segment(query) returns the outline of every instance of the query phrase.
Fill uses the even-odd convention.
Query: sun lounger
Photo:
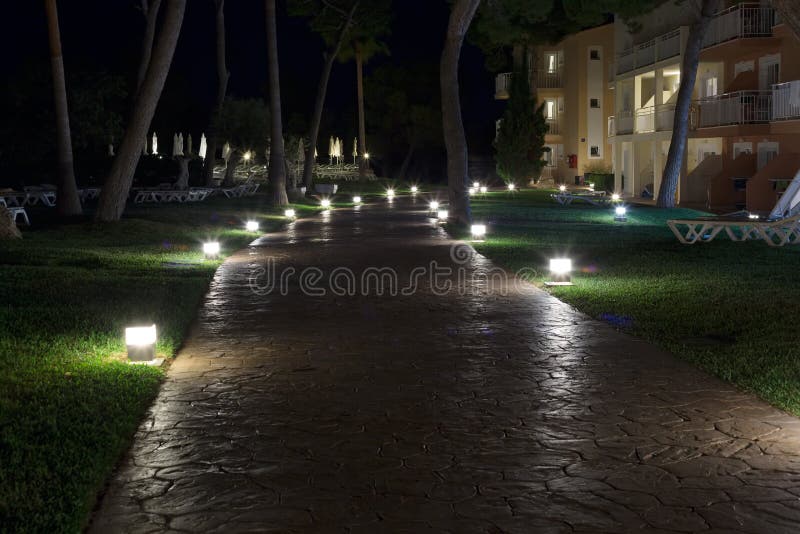
[[[563,206],[568,206],[577,201],[583,202],[600,207],[606,207],[611,205],[616,202],[610,196],[606,196],[604,192],[586,193],[567,193],[565,192],[552,194],[551,197]]]
[[[22,205],[32,206],[40,204],[50,207],[55,207],[56,203],[56,190],[37,186],[29,186],[24,188],[25,198]]]
[[[0,204],[0,205],[4,206],[8,210],[11,220],[15,222],[15,224],[20,216],[24,221],[26,225],[31,225],[27,214],[25,208],[21,207],[6,207],[4,200]]]

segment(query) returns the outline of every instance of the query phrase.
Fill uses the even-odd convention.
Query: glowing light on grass
[[[246,223],[246,230],[250,232],[257,232],[259,229],[259,224],[257,221],[253,220],[248,220]]]
[[[761,217],[760,216],[756,214],[750,213],[748,216],[749,219],[753,220],[757,220]]]
[[[563,184],[559,186],[559,191],[563,193],[567,191],[567,187]]]
[[[249,162],[252,158],[252,154],[250,151],[246,151],[243,156],[243,158],[245,162]]]
[[[286,209],[284,213],[285,217],[288,218],[295,218],[296,216],[296,211],[293,209]]]
[[[438,210],[438,212],[437,216],[439,221],[445,221],[449,218],[449,214],[448,210]]]
[[[619,194],[614,193],[613,195],[612,193],[612,201],[614,201],[616,202],[621,200],[621,198]]]
[[[628,221],[627,220],[627,209],[623,206],[617,206],[615,209],[615,221],[624,222]]]
[[[147,362],[155,359],[156,330],[155,324],[148,327],[129,327],[125,329],[125,337],[127,350],[128,360],[138,362]]]
[[[514,183],[510,183],[507,185],[507,189],[510,191],[514,191],[515,189],[515,185]]]
[[[203,244],[203,252],[206,257],[217,257],[220,252],[220,246],[219,242],[214,241],[212,242],[207,242]]]
[[[438,201],[431,201],[429,205],[429,209],[431,212],[435,212],[439,209],[439,205],[440,205]]]
[[[473,188],[478,189],[480,187],[480,183],[478,181],[474,181],[472,185]]]
[[[595,187],[594,183],[589,183],[588,185],[591,191],[594,191]]]
[[[391,200],[392,199],[395,197],[395,193],[394,189],[390,188],[386,191],[387,198]]]
[[[482,241],[485,237],[487,229],[486,230],[486,225],[482,224],[475,224],[471,226],[472,241]]]
[[[354,196],[353,199],[352,198],[354,204],[359,204],[362,202],[362,198],[359,196]]]
[[[370,154],[369,153],[365,153],[364,156],[364,158],[368,160],[370,158]]]
[[[547,285],[572,285],[571,280],[572,260],[568,258],[552,258],[549,262],[549,266],[552,281],[547,283]]]
[[[468,193],[470,197],[471,196],[475,195],[476,191],[476,188],[474,187],[472,187],[468,189]]]
[[[488,190],[489,189],[485,186],[481,186],[480,189],[479,189],[482,194],[485,194]]]
[[[413,193],[417,193],[418,191],[418,187],[416,185],[412,185],[414,186],[411,186],[410,191]]]
[[[325,198],[320,201],[320,205],[322,208],[329,209],[331,206],[331,202],[329,199]]]

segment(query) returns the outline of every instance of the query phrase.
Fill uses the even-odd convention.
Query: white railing
[[[553,135],[561,135],[561,130],[560,121],[556,118],[551,119],[544,119],[548,127],[548,134]]]
[[[700,100],[696,103],[699,110],[699,120],[698,124],[699,128],[739,124],[770,122],[772,112],[772,91],[738,91]]]
[[[537,71],[537,88],[547,89],[550,88],[561,88],[562,86],[561,68],[553,72],[548,72],[545,68]]]
[[[615,65],[615,73],[619,75],[644,67],[652,65],[658,62],[679,56],[681,53],[681,27],[665,34],[656,37],[644,43],[638,44],[617,54]]]
[[[742,3],[735,5],[716,14],[710,24],[703,41],[703,48],[726,42],[732,39],[754,37],[766,37],[771,36],[775,17],[773,8],[769,6]]]
[[[652,107],[641,108],[637,109],[635,115],[635,129],[636,133],[640,133],[653,132],[655,128],[655,108],[651,106]]]
[[[610,139],[610,137],[614,137],[616,135],[616,131],[615,116],[614,117],[613,115],[608,117],[607,126],[607,135]]]
[[[634,122],[633,111],[624,110],[617,113],[615,120],[617,134],[628,134],[633,133],[634,127]]]
[[[504,98],[508,98],[510,94],[511,79],[512,73],[508,72],[509,73],[501,73],[496,76],[495,85],[495,99]]]
[[[655,107],[655,129],[658,131],[669,131],[673,129],[675,108],[675,104],[662,104]]]
[[[800,79],[794,81],[773,85],[772,108],[772,116],[773,120],[777,120],[800,119]]]

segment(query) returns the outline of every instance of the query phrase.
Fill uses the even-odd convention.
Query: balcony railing
[[[499,99],[508,98],[510,94],[511,79],[512,73],[508,72],[509,73],[501,73],[496,76],[495,85],[495,99]]]
[[[617,113],[615,120],[616,128],[616,132],[618,135],[625,134],[629,134],[633,133],[634,127],[634,119],[633,112],[628,110],[624,110]]]
[[[771,121],[772,105],[772,91],[738,91],[696,101],[697,116],[692,118],[693,126],[701,128],[741,124],[762,123]]]
[[[623,51],[618,54],[616,60],[616,74],[621,74],[654,64],[658,62],[681,55],[681,30],[680,28],[659,36],[651,40]]]
[[[557,118],[552,118],[548,119],[544,119],[548,127],[548,131],[547,134],[554,135],[561,135],[562,131],[560,120]]]
[[[561,69],[553,71],[549,71],[545,69],[541,69],[537,71],[537,88],[543,89],[558,88],[563,87],[562,82],[562,74]]]
[[[635,132],[640,133],[653,132],[655,128],[655,107],[647,107],[643,108],[637,109],[635,115]]]
[[[616,134],[616,125],[615,116],[609,116],[608,118],[607,131],[607,135],[610,139],[610,137],[614,137]]]
[[[740,38],[767,37],[772,36],[772,29],[775,19],[773,7],[756,4],[743,4],[735,5],[716,14],[709,27],[704,37],[703,48]]]
[[[673,129],[674,122],[675,104],[663,104],[655,107],[655,127],[657,131],[669,131]]]
[[[800,80],[773,85],[772,108],[772,116],[773,120],[781,120],[800,119]]]

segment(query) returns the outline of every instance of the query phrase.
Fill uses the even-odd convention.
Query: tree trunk
[[[175,189],[180,190],[187,190],[189,187],[189,174],[188,165],[191,158],[183,156],[178,156],[176,160],[179,166],[179,173],[176,181],[174,185]]]
[[[315,157],[315,150],[317,145],[320,125],[325,102],[328,84],[334,62],[339,53],[343,41],[352,23],[352,20],[357,9],[359,2],[355,2],[352,7],[347,19],[343,25],[335,46],[328,52],[319,82],[317,95],[309,133],[309,144],[306,150],[303,171],[303,184],[310,190],[312,185],[313,177],[313,170],[316,162]]]
[[[692,95],[696,79],[703,38],[716,11],[719,0],[703,0],[700,15],[690,28],[681,68],[681,78],[675,107],[673,128],[670,146],[657,199],[657,207],[672,208],[676,206],[676,197],[687,140],[689,124],[689,115]]]
[[[102,189],[95,218],[99,221],[115,221],[119,220],[125,208],[126,201],[141,152],[141,142],[148,130],[166,80],[180,32],[187,0],[167,0],[165,16],[148,70],[137,97],[120,147]]]
[[[212,187],[214,179],[213,172],[216,161],[216,154],[218,142],[217,133],[220,116],[226,95],[229,76],[226,64],[226,38],[224,14],[224,0],[215,0],[216,14],[216,47],[217,89],[217,99],[214,106],[209,123],[206,154],[203,171],[204,182],[207,187]]]
[[[781,20],[784,23],[792,30],[796,38],[800,40],[800,4],[795,0],[772,0],[772,5],[776,11],[780,14]]]
[[[221,186],[224,187],[233,187],[235,184],[235,172],[236,168],[242,159],[242,153],[238,150],[233,150],[226,163],[226,168],[223,180]]]
[[[54,97],[54,105],[56,121],[57,177],[57,213],[62,216],[82,215],[82,210],[75,179],[66,87],[56,0],[45,0],[45,7],[47,15]]]
[[[365,122],[364,95],[363,84],[363,55],[359,43],[355,43],[355,54],[357,74],[357,87],[358,109],[359,131],[359,149],[361,157],[359,165],[359,175],[362,177],[366,176],[369,162],[367,156]]]
[[[458,77],[460,54],[465,35],[480,3],[480,0],[456,0],[451,11],[440,68],[440,79],[442,98],[443,131],[447,155],[448,193],[450,204],[450,213],[459,223],[471,224],[471,213],[467,191],[468,169],[468,152],[460,105],[459,84]]]
[[[270,115],[271,125],[271,145],[269,167],[269,180],[272,191],[273,204],[277,206],[284,206],[289,204],[286,190],[286,172],[284,162],[285,156],[282,126],[281,104],[277,39],[276,16],[275,0],[266,0],[266,6],[267,46],[269,74]]]
[[[139,90],[143,82],[150,63],[155,35],[157,18],[160,7],[161,0],[152,0],[149,4],[147,0],[141,0],[141,8],[145,17],[145,28],[142,41],[142,48],[140,62],[137,75],[136,90],[133,97],[135,97]]]
[[[402,163],[398,176],[398,180],[405,180],[407,172],[413,157],[416,147],[416,143],[413,139],[409,144],[408,150],[406,155]]]

